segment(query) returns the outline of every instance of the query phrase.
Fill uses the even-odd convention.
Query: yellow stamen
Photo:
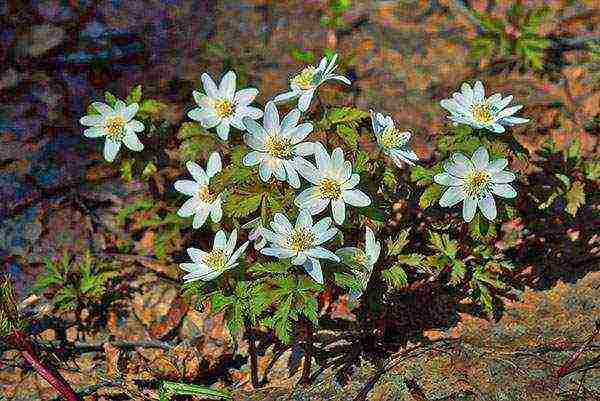
[[[490,105],[486,103],[477,104],[472,106],[472,111],[473,117],[477,122],[482,123],[488,123],[493,120],[492,109]]]
[[[215,102],[214,107],[217,114],[220,118],[224,118],[233,116],[234,112],[234,104],[230,101],[226,99],[222,99],[224,100],[219,100]]]
[[[124,131],[125,121],[123,117],[119,116],[115,116],[107,119],[105,125],[105,129],[107,137],[114,140],[121,140],[124,135]]]
[[[210,192],[210,188],[207,186],[202,186],[198,192],[198,197],[199,195],[200,199],[206,203],[211,203],[215,200],[215,196],[214,194]]]
[[[302,251],[312,247],[316,239],[314,234],[310,231],[305,229],[296,229],[292,232],[291,237],[290,248],[296,251]]]
[[[274,135],[267,136],[266,147],[268,151],[272,156],[280,158],[290,158],[293,153],[293,149],[291,143],[289,139]]]
[[[319,193],[321,198],[326,199],[324,198],[331,199],[339,199],[341,195],[341,185],[337,181],[327,178],[319,183],[318,188]]]
[[[380,142],[381,146],[387,149],[397,147],[402,144],[400,140],[399,134],[396,128],[389,126],[384,131],[380,137]]]
[[[212,269],[220,271],[225,269],[227,266],[227,261],[225,253],[221,249],[216,249],[211,252],[205,255],[203,259],[203,262]]]
[[[467,177],[466,191],[469,196],[479,196],[483,194],[489,187],[491,182],[491,178],[490,174],[486,171],[475,171]]]

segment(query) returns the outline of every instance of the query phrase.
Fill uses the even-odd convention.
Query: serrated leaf
[[[126,99],[126,104],[129,105],[134,103],[138,103],[141,101],[142,95],[142,85],[138,85],[133,88]]]
[[[263,193],[259,193],[255,194],[246,195],[236,194],[231,194],[223,204],[223,209],[226,215],[230,217],[238,218],[246,216],[257,210],[261,205],[263,197]]]
[[[361,120],[370,116],[368,112],[352,107],[340,107],[330,109],[327,114],[327,118],[331,124],[338,124],[342,123],[355,122]]]
[[[584,184],[579,181],[575,181],[569,190],[565,194],[565,198],[567,202],[565,209],[571,216],[575,217],[579,208],[585,204],[585,197]]]
[[[390,240],[386,241],[387,247],[387,256],[396,256],[401,253],[408,242],[408,236],[410,232],[411,228],[406,228],[401,231],[394,240]]]
[[[383,182],[389,189],[394,190],[396,189],[397,185],[396,174],[395,176],[394,170],[386,166],[383,173]]]
[[[406,287],[408,283],[408,278],[406,273],[403,267],[399,264],[395,264],[395,265],[388,269],[381,271],[381,275],[383,279],[390,288],[397,289],[401,289]]]
[[[337,125],[336,130],[337,134],[342,138],[351,149],[356,149],[358,145],[359,134],[357,128],[345,124]]]
[[[114,108],[115,104],[116,103],[118,99],[110,92],[109,91],[105,91],[104,95],[105,101],[108,105]]]

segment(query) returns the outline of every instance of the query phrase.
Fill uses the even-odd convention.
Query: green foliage
[[[59,312],[63,312],[76,310],[93,305],[101,304],[108,295],[110,280],[119,275],[110,264],[93,260],[89,253],[85,254],[80,260],[75,260],[66,251],[59,262],[54,262],[48,257],[45,261],[45,272],[37,280],[34,286],[35,290],[41,293],[54,292],[50,299]]]
[[[218,390],[214,390],[208,387],[191,384],[166,381],[162,381],[159,391],[159,401],[170,401],[172,397],[176,395],[181,396],[198,396],[215,400],[231,400],[233,399],[231,395],[224,391]]]
[[[6,275],[0,275],[0,340],[10,335],[13,330],[23,330],[27,324],[25,318],[20,315],[17,305],[17,301],[15,289],[10,276]]]
[[[272,314],[262,319],[262,323],[266,326],[274,330],[277,336],[282,342],[288,344],[291,340],[293,322],[298,321],[299,317],[303,316],[310,320],[314,325],[318,325],[318,305],[315,295],[322,290],[321,286],[308,277],[304,276],[296,276],[292,274],[280,274],[268,278],[265,282],[265,293],[267,302],[274,310]]]
[[[507,12],[505,18],[496,18],[484,13],[476,12],[473,14],[485,31],[470,43],[471,57],[476,60],[485,57],[495,57],[505,59],[518,58],[524,67],[530,67],[538,71],[543,69],[543,59],[545,50],[552,44],[551,40],[540,35],[539,31],[542,23],[549,18],[550,9],[546,7],[541,7],[525,10],[521,1],[516,1]]]
[[[325,27],[334,28],[342,28],[345,24],[343,17],[343,13],[349,9],[350,5],[350,0],[330,0],[328,4],[327,12],[321,17],[321,25]]]
[[[215,314],[224,310],[228,328],[231,334],[236,334],[242,330],[246,321],[252,324],[256,324],[258,316],[267,308],[269,301],[262,283],[258,282],[251,283],[243,281],[238,281],[233,292],[229,295],[225,295],[220,291],[212,294],[211,298],[211,311]]]

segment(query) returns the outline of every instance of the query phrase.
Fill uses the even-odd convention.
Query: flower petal
[[[308,275],[319,284],[323,284],[324,282],[323,275],[320,262],[316,259],[312,258],[308,258],[303,264],[303,268],[304,267]]]
[[[313,89],[306,91],[302,92],[298,101],[298,106],[299,110],[303,112],[307,111],[310,106],[311,101],[314,93],[314,89]]]
[[[90,127],[92,128],[85,129],[84,132],[84,136],[90,138],[101,137],[105,135],[106,133],[104,128],[102,127]]]
[[[100,102],[94,102],[91,104],[91,108],[92,107],[102,115],[112,115],[114,112],[113,108],[112,108],[108,105],[106,103]]]
[[[301,112],[296,108],[294,108],[287,114],[285,116],[281,122],[280,134],[287,137],[288,132],[294,129],[297,125],[301,116]]]
[[[371,199],[364,193],[361,190],[356,189],[352,190],[346,190],[342,191],[342,197],[345,202],[353,206],[358,207],[365,207],[371,204]]]
[[[207,208],[201,208],[196,211],[196,212],[193,219],[192,224],[193,229],[198,229],[203,226],[206,221],[209,211]]]
[[[97,127],[98,126],[102,126],[104,123],[105,118],[101,115],[87,115],[80,118],[80,124],[87,126]]]
[[[328,259],[336,262],[340,262],[340,258],[334,253],[322,247],[318,246],[317,247],[311,248],[306,251],[305,251],[307,255],[315,258],[324,259]]]
[[[466,197],[463,203],[463,210],[462,212],[464,221],[468,223],[469,222],[473,219],[476,211],[477,205],[477,199],[472,197]]]
[[[191,216],[196,213],[196,212],[199,208],[199,200],[197,197],[193,197],[189,199],[188,199],[179,209],[177,213],[178,216],[185,218]]]
[[[211,178],[216,175],[216,174],[222,170],[222,164],[220,156],[218,152],[212,152],[209,158],[207,165],[206,173],[209,178]]]
[[[187,169],[193,177],[200,185],[204,186],[208,185],[209,181],[209,179],[204,170],[204,169],[194,162],[193,161],[189,161],[185,164]]]
[[[221,96],[231,101],[235,100],[234,99],[236,86],[236,74],[232,71],[228,71],[222,78],[219,87],[219,91]]]
[[[457,177],[448,173],[444,172],[445,173],[440,173],[435,175],[434,177],[434,181],[439,184],[441,185],[448,186],[461,186],[464,181],[464,180]]]
[[[138,103],[132,103],[126,107],[120,112],[125,120],[125,121],[129,122],[135,116],[139,109],[139,107]]]
[[[297,189],[300,188],[300,181],[298,173],[295,168],[295,165],[291,162],[287,160],[283,160],[283,164],[285,168],[286,173],[288,182],[292,187]]]
[[[263,120],[264,128],[268,134],[276,133],[280,132],[279,120],[279,116],[277,108],[274,102],[269,101],[266,106]]]
[[[494,221],[497,215],[497,211],[494,199],[492,194],[488,192],[485,196],[478,201],[478,205],[484,216],[489,220]]]
[[[111,162],[114,160],[121,146],[121,142],[119,141],[114,141],[108,138],[107,138],[105,142],[104,149],[104,157],[106,161]]]
[[[219,98],[219,92],[215,83],[211,77],[206,73],[201,74],[201,78],[205,92],[209,97],[215,99]]]
[[[502,184],[509,183],[515,180],[516,177],[514,173],[507,171],[501,171],[496,173],[492,174],[491,179],[492,182],[498,184]]]
[[[472,161],[474,166],[476,170],[486,170],[489,164],[489,155],[487,149],[481,145],[474,153],[472,157]]]
[[[262,126],[252,119],[248,117],[244,117],[243,120],[244,125],[249,134],[251,134],[262,141],[263,142],[265,141],[267,136],[267,132],[265,130]],[[258,150],[260,149],[255,149]]]
[[[305,123],[298,125],[291,133],[292,135],[290,139],[292,144],[296,144],[300,142],[306,138],[313,130],[313,124],[311,123]]]
[[[230,125],[228,121],[224,119],[223,118],[218,126],[217,124],[217,134],[222,141],[227,141],[228,139],[230,129]]]
[[[227,242],[227,237],[224,231],[220,229],[215,236],[213,244],[213,249],[217,249],[224,250],[226,246]]]
[[[144,145],[142,144],[137,136],[134,132],[128,132],[123,138],[123,142],[125,146],[134,151],[140,151],[144,149]]]
[[[514,198],[518,195],[516,191],[511,185],[507,184],[494,184],[492,187],[492,192],[496,195],[501,196],[499,197],[510,198],[508,199]]]
[[[295,91],[290,91],[278,95],[274,97],[273,101],[277,103],[280,103],[289,101],[300,96],[300,93]]]
[[[295,157],[294,162],[296,169],[300,174],[303,177],[308,181],[315,185],[317,185],[321,178],[321,174],[318,169],[306,160],[300,157]]]
[[[179,192],[189,196],[193,196],[197,195],[199,191],[201,186],[195,181],[187,180],[177,180],[174,184],[174,188]]]
[[[487,169],[488,172],[492,174],[495,173],[499,172],[505,168],[506,168],[508,164],[508,160],[504,158],[500,158],[492,161],[489,165]]]
[[[439,201],[439,205],[442,207],[451,207],[455,205],[466,198],[461,188],[457,186],[452,186],[447,189],[442,196]]]
[[[344,223],[345,217],[345,204],[344,200],[341,199],[331,200],[332,206],[332,215],[335,222],[340,225]]]
[[[234,99],[235,104],[245,106],[251,103],[255,99],[259,92],[258,89],[254,88],[247,88],[236,92]]]

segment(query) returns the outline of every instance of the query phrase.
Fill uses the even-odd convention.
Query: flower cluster
[[[346,220],[347,207],[363,208],[371,205],[371,197],[359,188],[361,178],[339,147],[329,151],[323,143],[306,140],[315,127],[311,121],[301,121],[319,87],[332,79],[351,85],[346,77],[335,74],[337,55],[328,60],[325,56],[317,66],[308,66],[290,80],[290,90],[267,102],[264,111],[251,105],[259,94],[256,88],[236,89],[236,74],[231,70],[223,76],[218,86],[207,73],[201,75],[204,92],[192,91],[196,106],[186,114],[206,129],[214,129],[221,141],[228,141],[231,127],[243,132],[243,140],[250,150],[241,160],[245,166],[256,168],[262,182],[281,181],[297,191],[294,201],[299,210],[294,225],[284,213],[276,213],[270,223],[258,218],[245,224],[241,228],[253,228],[248,236],[262,255],[290,261],[292,265],[302,266],[308,275],[318,283],[324,282],[321,260],[350,265],[359,286],[351,292],[351,298],[357,299],[365,289],[380,255],[381,245],[370,228],[366,228],[365,248],[345,247],[334,253],[323,246],[335,236]],[[486,219],[496,220],[497,211],[494,195],[505,198],[514,198],[518,194],[510,184],[516,176],[505,170],[509,162],[503,157],[491,161],[486,147],[479,147],[469,159],[461,153],[454,153],[443,165],[444,172],[435,175],[434,182],[447,188],[439,200],[440,207],[451,207],[463,201],[462,214],[465,223],[473,220],[478,208]],[[529,121],[513,115],[523,106],[508,107],[513,97],[496,94],[486,98],[482,82],[476,82],[474,86],[464,83],[460,91],[441,101],[441,106],[450,112],[453,124],[467,124],[474,128],[503,133],[506,127]],[[113,161],[122,143],[131,150],[141,151],[144,147],[136,135],[144,130],[144,124],[134,119],[139,107],[137,103],[127,104],[117,99],[113,105],[97,102],[91,104],[93,113],[80,119],[81,124],[89,127],[83,132],[86,137],[106,137],[104,156],[107,161]],[[194,180],[179,180],[174,183],[175,190],[188,197],[177,212],[180,217],[193,217],[192,227],[199,230],[210,217],[213,223],[220,223],[222,216],[222,203],[228,194],[211,188],[211,179],[222,170],[221,156],[215,151],[210,155],[205,169],[191,160],[185,166]],[[207,252],[194,248],[186,249],[193,263],[182,263],[180,267],[188,273],[183,277],[186,282],[212,280],[238,265],[238,260],[243,257],[248,241],[236,250],[237,230],[228,235],[222,230],[215,235],[213,249]],[[410,146],[411,132],[398,130],[391,117],[371,110],[373,135],[382,154],[398,167],[413,166],[419,159]],[[281,118],[276,104],[294,100],[298,103]],[[330,216],[323,216],[315,223],[312,218],[330,211]],[[306,181],[304,189],[301,178]]]

